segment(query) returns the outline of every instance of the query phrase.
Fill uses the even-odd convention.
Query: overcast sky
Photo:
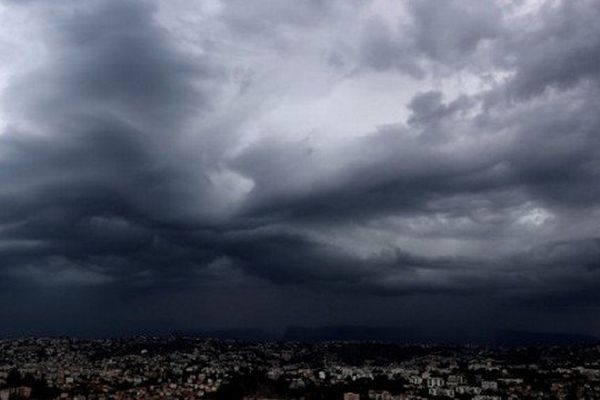
[[[600,3],[595,0],[453,0],[293,0],[155,0],[0,0],[0,333],[116,334],[125,332],[236,327],[278,329],[291,325],[417,326],[438,332],[510,328],[600,334],[600,103]]]

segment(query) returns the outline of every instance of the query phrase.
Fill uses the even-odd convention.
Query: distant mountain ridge
[[[185,336],[203,338],[211,338],[227,340],[248,341],[256,341],[279,340],[278,336],[259,329],[206,329],[208,330],[185,331],[175,333],[180,336]]]
[[[306,327],[292,326],[287,328],[283,336],[283,340],[309,342],[340,340],[341,341],[382,341],[400,343],[418,343],[431,342],[457,344],[465,344],[469,343],[487,345],[506,346],[567,345],[600,343],[600,339],[592,335],[584,334],[557,333],[545,332],[534,332],[514,330],[501,330],[486,334],[478,335],[462,335],[455,333],[451,333],[446,337],[420,332],[416,329],[401,327],[336,326],[318,327]]]
[[[518,330],[500,330],[484,332],[476,332],[467,330],[459,331],[432,331],[416,327],[388,326],[377,327],[354,325],[310,327],[304,326],[290,326],[282,333],[258,329],[247,328],[183,330],[158,333],[154,332],[129,332],[117,337],[127,338],[140,336],[206,338],[247,342],[284,341],[293,341],[311,343],[326,341],[376,341],[400,344],[434,344],[463,345],[468,344],[513,347],[541,346],[600,345],[600,338],[590,334],[546,332],[537,332]],[[27,334],[20,337],[67,337],[69,336]],[[8,335],[0,335],[0,338],[14,338],[20,336]]]
[[[400,342],[413,342],[417,340],[414,333],[408,329],[401,327],[378,327],[356,326],[338,326],[318,327],[314,328],[308,327],[291,326],[287,328],[283,336],[283,340],[312,342],[317,341],[342,340],[345,341],[361,341],[370,340]]]
[[[497,332],[490,344],[509,346],[563,345],[588,344],[600,343],[599,339],[593,335],[581,334],[558,333],[518,331],[516,330],[506,330]]]

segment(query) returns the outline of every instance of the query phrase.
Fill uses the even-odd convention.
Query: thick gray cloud
[[[0,2],[0,52],[1,68],[0,147],[0,285],[4,299],[0,311],[11,332],[112,332],[181,329],[222,326],[280,326],[303,323],[415,324],[437,329],[463,327],[544,327],[600,333],[592,318],[600,305],[600,224],[600,87],[598,79],[600,56],[599,8],[594,1],[530,2],[429,1],[383,2],[302,1],[297,3],[220,1],[93,1],[84,3],[67,0],[50,5],[42,1]]]

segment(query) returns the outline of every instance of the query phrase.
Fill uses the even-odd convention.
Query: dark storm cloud
[[[49,28],[47,44],[53,60],[42,68],[35,68],[11,84],[5,101],[7,109],[19,118],[0,138],[2,150],[1,172],[4,188],[1,193],[2,203],[3,236],[18,242],[14,249],[9,242],[3,252],[8,260],[43,271],[47,264],[59,264],[65,259],[64,270],[94,271],[100,283],[111,281],[116,276],[128,276],[172,258],[169,254],[179,254],[189,262],[208,257],[201,251],[189,250],[161,233],[162,226],[174,223],[175,228],[205,220],[197,206],[214,200],[207,196],[209,183],[202,170],[191,171],[178,163],[201,157],[180,144],[186,121],[194,113],[201,113],[210,108],[208,87],[222,77],[211,61],[181,53],[171,42],[167,32],[152,23],[153,9],[146,4],[134,2],[99,2],[71,14],[56,16],[55,27]],[[19,240],[36,244],[21,250]],[[22,120],[32,127],[31,131],[19,127]],[[27,271],[11,262],[8,267]]]
[[[485,45],[498,39],[505,31],[501,9],[496,3],[484,3],[476,1],[447,1],[443,2],[429,1],[409,1],[405,3],[408,15],[406,19],[389,28],[380,17],[370,20],[363,32],[360,53],[361,62],[366,65],[378,69],[394,68],[418,78],[423,78],[430,68],[435,73],[446,73],[464,68],[472,68],[488,61]]]
[[[566,90],[583,81],[593,80],[597,86],[600,57],[600,49],[599,28],[594,22],[600,15],[600,8],[591,1],[576,1],[574,2],[561,2],[553,7],[548,5],[542,9],[539,25],[533,28],[522,42],[512,37],[510,46],[514,46],[512,56],[516,69],[516,75],[509,85],[510,91],[517,97],[527,97],[542,93],[546,88],[555,88],[561,90]]]
[[[541,9],[541,25],[517,39],[517,32],[504,31],[495,24],[480,24],[475,8],[460,19],[446,19],[451,43],[437,44],[423,37],[416,57],[423,53],[447,66],[453,64],[435,49],[441,48],[460,57],[470,57],[480,39],[489,38],[499,41],[494,45],[504,50],[508,59],[514,57],[514,71],[505,82],[480,95],[459,97],[451,102],[445,102],[440,92],[429,92],[416,95],[408,106],[411,113],[407,125],[385,127],[375,134],[346,142],[339,152],[321,154],[305,141],[261,143],[238,160],[238,169],[251,176],[256,184],[248,203],[249,214],[270,215],[274,218],[332,222],[357,221],[388,215],[427,215],[438,213],[447,218],[477,218],[477,213],[489,213],[495,231],[506,229],[510,221],[494,219],[493,212],[507,212],[528,202],[544,205],[556,212],[572,209],[590,212],[597,208],[599,170],[597,100],[597,85],[589,81],[598,52],[593,43],[599,35],[590,34],[595,28],[590,15],[599,11],[590,2],[575,2]],[[551,292],[563,292],[558,279],[554,280],[550,271],[566,265],[567,259],[548,257],[547,263],[533,263],[528,257],[520,258],[524,282],[531,282],[542,270],[551,277],[541,286]],[[498,93],[514,92],[518,96],[525,92],[541,95],[546,86],[566,91],[551,97],[541,97],[527,106],[503,103],[476,111],[477,102],[495,98]],[[491,282],[502,282],[503,262],[499,260],[480,261],[483,274]],[[428,9],[422,8],[413,15],[419,27],[414,34],[437,36],[438,30],[425,31]],[[330,156],[343,165],[324,178],[318,164]],[[587,254],[585,259],[572,260],[572,271],[584,269],[596,255]],[[572,44],[585,47],[588,51],[574,50],[584,58],[572,58]],[[384,45],[373,43],[387,58],[394,54]],[[522,44],[532,41],[538,52]],[[552,49],[552,63],[545,54],[546,49]],[[596,279],[584,274],[594,288]],[[379,63],[374,53],[366,58]],[[399,40],[397,50],[402,51],[404,44]],[[375,270],[376,260],[368,260]],[[497,234],[488,232],[490,241]],[[465,282],[464,276],[455,282]]]
[[[536,9],[474,1],[412,2],[382,10],[355,3],[310,1],[286,4],[264,0],[250,7],[244,2],[172,2],[94,1],[83,4],[65,1],[53,7],[34,0],[23,4],[3,3],[13,31],[23,19],[31,23],[27,38],[11,40],[11,31],[0,36],[0,56],[5,49],[28,49],[0,79],[4,84],[0,120],[6,128],[0,135],[0,285],[5,293],[21,294],[28,313],[53,292],[60,301],[47,306],[60,322],[60,304],[80,295],[83,305],[69,305],[73,317],[97,308],[125,306],[118,319],[139,311],[138,322],[155,326],[172,322],[165,314],[179,308],[177,324],[213,303],[220,305],[203,317],[224,324],[232,304],[253,303],[279,316],[285,307],[319,303],[324,292],[339,302],[339,312],[360,297],[367,305],[379,296],[400,307],[401,300],[433,308],[441,295],[452,310],[473,302],[533,315],[543,302],[575,308],[598,304],[600,187],[600,86],[598,82],[600,38],[596,22],[600,9],[593,1],[547,3]],[[341,108],[356,100],[352,113],[370,107],[382,86],[398,85],[398,76],[407,87],[398,87],[397,112],[363,132],[351,133]],[[0,314],[14,317],[19,307],[5,301]],[[152,307],[164,314],[152,316]]]

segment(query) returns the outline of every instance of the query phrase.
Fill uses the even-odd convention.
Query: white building
[[[491,390],[496,391],[498,388],[498,383],[495,381],[489,381],[483,380],[481,383],[481,388],[484,390]]]
[[[423,378],[417,375],[412,375],[414,376],[410,376],[409,379],[410,384],[418,386],[422,385],[423,381]]]
[[[440,377],[431,377],[427,379],[427,386],[430,388],[438,387],[442,387],[444,384],[444,379]]]

